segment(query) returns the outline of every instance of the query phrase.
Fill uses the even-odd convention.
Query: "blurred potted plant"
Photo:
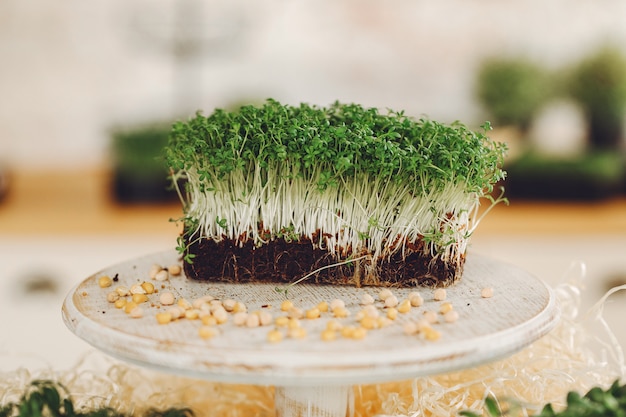
[[[585,113],[588,123],[590,147],[598,149],[618,149],[624,134],[624,119],[626,112],[626,59],[618,49],[611,47],[604,47],[584,60],[572,70],[567,88],[572,97],[579,102]]]
[[[163,123],[155,123],[128,129],[117,129],[112,134],[112,148],[113,166],[112,191],[114,199],[121,203],[155,203],[171,201],[176,198],[176,193],[170,189],[171,183],[168,178],[167,168],[162,157],[162,150],[167,142],[171,124]]]
[[[548,74],[541,68],[527,59],[521,58],[493,58],[484,60],[478,70],[476,85],[476,97],[487,112],[491,122],[497,126],[514,126],[520,129],[522,133],[527,132],[535,115],[548,100],[551,94]]]

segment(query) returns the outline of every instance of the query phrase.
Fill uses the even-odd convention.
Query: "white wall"
[[[482,57],[494,54],[528,55],[553,68],[571,62],[607,40],[626,46],[626,2],[619,0],[499,0],[386,1],[364,0],[194,0],[69,0],[61,2],[49,0],[1,0],[0,5],[0,161],[27,168],[85,166],[106,161],[109,128],[120,124],[190,115],[196,108],[210,110],[239,100],[272,97],[289,103],[307,102],[325,105],[337,99],[422,114],[445,121],[459,119],[469,124],[483,120],[472,94],[473,72]],[[209,46],[185,65],[176,62],[170,42],[174,27],[175,5],[192,8],[178,32],[203,36]]]

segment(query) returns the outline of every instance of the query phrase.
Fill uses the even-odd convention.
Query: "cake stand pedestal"
[[[386,327],[369,331],[364,339],[356,340],[339,337],[333,341],[321,341],[320,334],[333,315],[324,312],[319,319],[300,320],[308,335],[303,339],[286,338],[277,343],[267,342],[267,334],[274,326],[250,328],[235,326],[232,319],[219,326],[220,335],[207,340],[199,337],[200,320],[181,319],[166,325],[158,324],[155,317],[163,309],[156,294],[149,295],[150,300],[142,305],[142,318],[133,318],[107,301],[106,296],[116,286],[130,286],[149,280],[149,271],[153,264],[168,266],[180,262],[175,250],[149,255],[106,268],[85,279],[68,294],[62,308],[63,319],[70,330],[93,346],[114,357],[140,365],[191,377],[224,382],[275,386],[275,405],[278,416],[342,417],[353,413],[352,385],[396,381],[464,369],[505,357],[521,349],[549,332],[557,322],[558,310],[552,291],[540,280],[517,267],[472,253],[468,254],[462,281],[447,289],[447,300],[459,314],[457,322],[446,323],[441,315],[434,327],[442,336],[434,341],[403,333],[404,323],[421,318],[426,310],[438,312],[441,302],[433,299],[433,289],[418,289],[424,299],[423,305],[403,314]],[[196,300],[207,293],[220,300],[231,299],[245,303],[249,311],[266,310],[276,317],[283,314],[279,308],[286,294],[276,291],[275,284],[236,284],[195,282],[180,276],[161,282],[152,281],[160,292],[171,291],[177,299]],[[352,315],[340,320],[344,326],[355,325],[362,295],[368,293],[376,298],[377,288],[322,287],[301,283],[289,289],[288,298],[302,309],[310,308],[325,300],[342,299]],[[111,288],[99,288],[98,279],[104,275],[117,278]],[[392,289],[400,301],[416,289]],[[486,287],[494,288],[493,298],[481,298],[481,290]],[[382,303],[376,300],[376,307],[384,314]]]

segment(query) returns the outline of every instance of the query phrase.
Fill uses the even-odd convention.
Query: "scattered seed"
[[[414,294],[409,296],[409,300],[412,307],[419,307],[424,304],[422,303],[424,302],[423,298],[420,294],[414,293]]]
[[[442,301],[446,299],[447,293],[446,295],[446,290],[443,288],[437,288],[434,293],[434,300],[437,301]]]
[[[288,311],[294,307],[294,305],[292,301],[288,300],[284,300],[281,304],[281,311],[287,312]]]
[[[109,303],[113,303],[117,301],[120,297],[118,293],[114,291],[107,294],[107,300]]]
[[[129,313],[130,317],[135,318],[139,318],[143,317],[143,310],[142,308],[137,306],[138,307],[134,307]]]
[[[283,340],[283,336],[282,332],[276,329],[275,329],[268,331],[267,338],[268,342],[273,343],[277,343]]]
[[[444,320],[448,323],[452,323],[457,321],[459,317],[459,316],[458,312],[454,310],[450,310],[444,314]]]
[[[110,277],[105,275],[99,278],[98,283],[99,287],[104,288],[110,287],[112,285],[112,281]]]
[[[494,293],[494,292],[493,288],[490,287],[486,287],[481,290],[481,297],[484,298],[489,298],[493,297]]]
[[[141,286],[144,290],[146,294],[153,294],[155,291],[154,285],[152,283],[144,281],[141,285]]]
[[[369,294],[366,293],[361,296],[361,300],[360,301],[362,305],[372,305],[375,301],[373,297]]]
[[[453,309],[453,307],[451,303],[449,302],[445,302],[440,305],[440,313],[445,315],[447,313]]]
[[[157,313],[156,316],[157,323],[162,324],[167,324],[171,322],[172,321],[172,317],[171,313],[167,312],[160,312],[162,313]]]
[[[163,269],[162,269],[155,275],[154,279],[161,282],[166,281],[169,279],[169,274],[167,270]]]
[[[206,326],[206,325],[200,327],[198,332],[199,336],[203,339],[210,339],[218,335],[219,335],[219,329],[213,326]]]
[[[334,312],[335,309],[340,308],[345,308],[345,303],[343,300],[339,299],[335,299],[331,301],[330,306],[330,310]]]
[[[159,299],[162,305],[166,306],[173,305],[175,301],[174,295],[170,292],[165,292],[160,294]]]
[[[390,295],[386,297],[384,301],[384,304],[386,308],[396,307],[398,304],[399,303],[397,297],[394,295]]]
[[[167,267],[167,268],[170,274],[174,276],[178,276],[182,273],[182,269],[180,265],[178,264],[173,264]]]
[[[379,293],[378,296],[381,301],[384,301],[389,297],[393,295],[391,291],[387,288],[383,288]]]

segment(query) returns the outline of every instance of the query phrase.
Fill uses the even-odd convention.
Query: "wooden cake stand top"
[[[199,336],[200,320],[180,319],[167,324],[157,324],[156,314],[165,310],[159,301],[159,294],[167,291],[190,302],[208,294],[220,300],[231,299],[245,303],[249,312],[268,311],[274,318],[286,314],[279,309],[286,294],[276,291],[276,284],[221,284],[190,281],[182,275],[162,282],[150,280],[149,271],[154,264],[165,266],[181,263],[175,250],[130,260],[101,270],[77,285],[67,296],[62,309],[65,324],[78,336],[97,348],[115,357],[141,365],[189,376],[224,382],[303,387],[371,383],[406,379],[468,368],[512,354],[546,334],[557,322],[558,310],[552,291],[543,282],[519,268],[472,253],[468,254],[463,279],[447,290],[447,300],[458,314],[458,320],[447,324],[439,312],[442,302],[434,300],[434,289],[418,289],[424,300],[423,305],[403,314],[383,328],[371,330],[360,340],[339,337],[332,341],[323,341],[320,335],[329,320],[334,319],[331,313],[322,313],[320,318],[299,320],[307,335],[303,339],[286,337],[278,343],[268,342],[267,335],[276,325],[251,328],[234,325],[232,313],[226,323],[218,325],[220,334],[207,340]],[[321,287],[301,283],[290,288],[287,297],[303,310],[314,307],[321,301],[343,300],[351,316],[337,320],[345,326],[355,325],[363,294],[368,293],[376,299],[375,304],[382,317],[387,313],[378,297],[379,288]],[[153,283],[159,293],[148,295],[149,300],[141,305],[144,315],[140,318],[133,318],[107,301],[107,294],[119,286],[130,287],[145,281]],[[404,323],[422,318],[425,311],[436,311],[439,322],[432,325],[441,335],[438,341],[404,333]],[[100,288],[98,279],[104,275],[117,278],[112,287]],[[391,292],[401,301],[416,289],[395,289]],[[481,298],[481,290],[487,287],[494,288],[492,298]]]

